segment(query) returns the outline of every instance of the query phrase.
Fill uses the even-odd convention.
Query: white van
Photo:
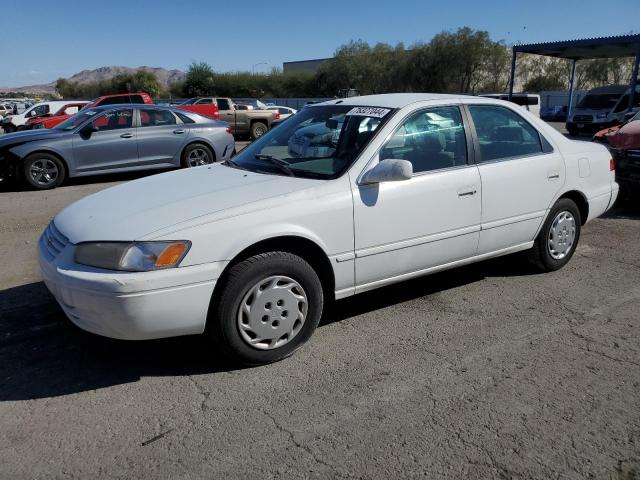
[[[13,132],[24,126],[29,118],[40,116],[49,115],[54,113],[63,106],[69,103],[69,101],[49,101],[45,102],[39,102],[20,114],[13,115],[13,114],[5,116],[2,121],[2,127],[7,134]]]
[[[623,123],[629,106],[630,87],[626,85],[613,85],[600,87],[589,90],[586,94],[570,113],[566,126],[571,135],[583,133],[594,133],[605,128]],[[640,108],[640,83],[636,87],[636,95],[632,111],[637,112]]]
[[[512,96],[511,102],[516,104],[529,111],[538,117],[540,117],[540,95],[536,94],[520,93],[513,93]],[[509,101],[509,95],[503,93],[501,94],[480,94],[479,96]]]

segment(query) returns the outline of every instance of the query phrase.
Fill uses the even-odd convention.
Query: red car
[[[47,128],[51,128],[57,125],[71,116],[76,114],[76,113],[89,102],[83,101],[79,101],[77,102],[73,102],[66,104],[53,114],[44,116],[29,118],[26,124],[26,129]]]
[[[142,92],[136,92],[138,93],[116,94],[108,95],[97,98],[88,105],[87,108],[97,106],[123,103],[146,104],[153,104],[154,102],[149,94]],[[218,105],[214,102],[198,101],[191,103],[186,102],[183,104],[175,106],[176,108],[197,113],[211,118],[216,120],[220,120]]]

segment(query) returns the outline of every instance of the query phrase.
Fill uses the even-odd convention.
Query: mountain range
[[[165,88],[172,84],[185,78],[185,72],[175,69],[170,70],[159,67],[151,67],[143,66],[135,68],[119,66],[105,66],[90,70],[83,70],[66,79],[72,82],[83,83],[88,83],[112,78],[117,75],[134,73],[138,70],[144,70],[153,73],[156,77],[161,85]],[[51,94],[55,93],[56,80],[45,84],[16,87],[0,87],[0,92],[18,92],[28,94]]]

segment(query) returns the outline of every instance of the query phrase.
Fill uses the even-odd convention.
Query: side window
[[[231,110],[231,108],[227,99],[225,99],[219,98],[221,99],[217,99],[217,103],[219,110]]]
[[[380,154],[380,160],[389,159],[403,159],[412,162],[414,173],[422,172],[465,165],[467,160],[466,139],[461,113],[458,107],[447,106],[431,108],[414,113],[401,125],[383,147]]]
[[[140,113],[141,127],[158,126],[170,125],[174,125],[178,122],[171,112],[163,110],[147,109],[140,109]]]
[[[133,116],[133,109],[120,109],[111,111],[110,111],[93,121],[93,125],[97,127],[99,131],[106,131],[111,130],[131,128]]]
[[[279,108],[278,110],[280,114],[290,114],[291,112],[286,108]]]
[[[130,103],[128,97],[129,96],[115,96],[117,97],[113,97],[107,98],[100,103],[101,106],[108,105],[123,104]]]
[[[196,122],[185,114],[179,112],[175,112],[175,114],[179,117],[182,122],[186,124],[191,124]]]
[[[79,112],[79,107],[77,106],[70,106],[65,109],[64,114],[69,115],[73,115]]]
[[[196,101],[196,104],[213,104],[213,99],[211,98],[203,98]]]
[[[481,162],[486,162],[539,153],[543,152],[541,140],[538,131],[520,116],[508,108],[490,105],[471,105],[469,109],[476,131],[480,148]]]
[[[144,103],[144,101],[141,95],[130,95],[129,98],[131,103],[142,104]]]

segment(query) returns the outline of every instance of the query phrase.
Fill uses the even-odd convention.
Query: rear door
[[[76,173],[89,173],[95,171],[128,167],[136,165],[138,161],[138,151],[136,137],[136,129],[133,123],[134,110],[130,108],[119,108],[99,115],[92,123],[98,130],[90,134],[76,133],[73,138],[73,155]]]
[[[151,108],[140,108],[139,113],[139,125],[137,132],[139,161],[140,165],[174,164],[179,166],[180,158],[180,153],[189,135],[189,131],[170,110]]]
[[[478,255],[520,245],[533,240],[543,219],[558,191],[565,181],[565,166],[561,156],[538,130],[514,109],[498,105],[484,104],[480,105],[468,105],[469,115],[472,121],[477,154],[476,158],[482,184],[482,204],[481,229]]]

